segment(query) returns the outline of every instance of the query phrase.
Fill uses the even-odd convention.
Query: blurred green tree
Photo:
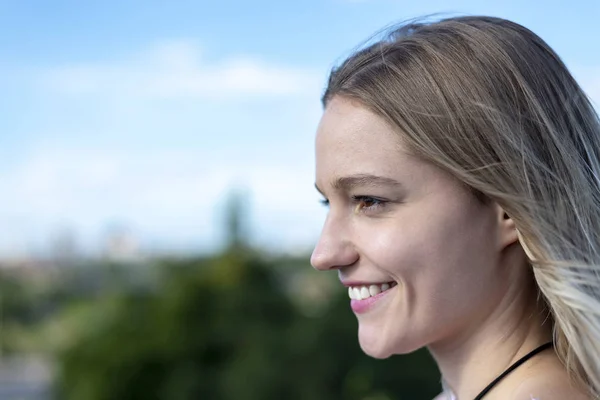
[[[4,356],[19,352],[22,346],[21,341],[19,337],[22,332],[34,324],[38,318],[40,311],[35,299],[35,295],[29,285],[25,284],[19,274],[9,270],[0,270],[0,356]]]
[[[225,216],[225,223],[224,225],[226,229],[225,234],[226,244],[226,248],[232,251],[247,249],[248,247],[247,239],[248,231],[248,226],[246,217],[247,213],[244,206],[247,202],[246,199],[251,196],[246,194],[240,189],[239,189],[231,193],[226,203]]]
[[[62,398],[69,400],[138,399],[225,399],[248,400],[281,399],[431,399],[439,390],[437,370],[427,354],[422,352],[386,360],[375,360],[363,355],[357,344],[355,319],[349,310],[345,293],[336,290],[324,312],[316,316],[307,316],[299,311],[284,290],[285,286],[273,271],[278,267],[249,254],[228,253],[202,262],[184,261],[178,266],[171,265],[164,270],[163,286],[154,293],[126,293],[106,299],[89,309],[89,328],[62,355],[57,389]]]

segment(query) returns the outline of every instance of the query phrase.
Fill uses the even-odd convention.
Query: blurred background
[[[336,274],[314,273],[308,259],[326,214],[314,189],[313,135],[321,113],[319,99],[330,68],[370,35],[392,22],[438,12],[494,15],[516,20],[540,35],[558,52],[596,104],[600,103],[600,3],[596,1],[402,1],[380,0],[232,1],[55,1],[0,0],[0,375],[0,400],[201,399],[284,399],[429,400],[440,391],[438,370],[425,351],[381,361],[363,355],[358,345],[356,322]]]

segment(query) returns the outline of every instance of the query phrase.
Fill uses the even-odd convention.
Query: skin
[[[359,343],[365,353],[376,358],[409,353],[423,347],[428,347],[448,384],[460,399],[474,398],[485,386],[521,356],[551,339],[551,327],[543,305],[538,302],[535,282],[518,239],[514,223],[497,204],[490,202],[484,204],[454,178],[440,169],[411,155],[401,141],[401,135],[382,118],[355,102],[335,96],[326,107],[317,131],[316,142],[316,186],[330,207],[320,238],[310,260],[315,269],[326,271],[336,270],[341,281],[380,283],[393,281],[398,284],[365,313],[357,314]],[[587,399],[570,385],[565,370],[551,349],[510,374],[485,399],[531,399],[530,395],[543,399]]]

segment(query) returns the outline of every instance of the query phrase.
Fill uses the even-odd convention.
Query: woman
[[[358,51],[332,71],[323,99],[324,111],[316,136],[316,185],[330,208],[321,236],[310,261],[318,270],[336,270],[343,285],[348,287],[352,308],[358,318],[360,347],[369,355],[381,359],[427,347],[440,368],[444,390],[439,399],[599,399],[600,378],[600,122],[592,105],[556,54],[534,33],[515,23],[491,17],[462,17],[402,26],[384,38]]]

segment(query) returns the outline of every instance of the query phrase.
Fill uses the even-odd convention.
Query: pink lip
[[[375,296],[370,297],[366,299],[360,300],[351,299],[350,303],[353,311],[358,314],[365,313],[371,309],[378,301],[387,295],[390,291],[394,289],[395,286],[385,291],[380,293]]]

